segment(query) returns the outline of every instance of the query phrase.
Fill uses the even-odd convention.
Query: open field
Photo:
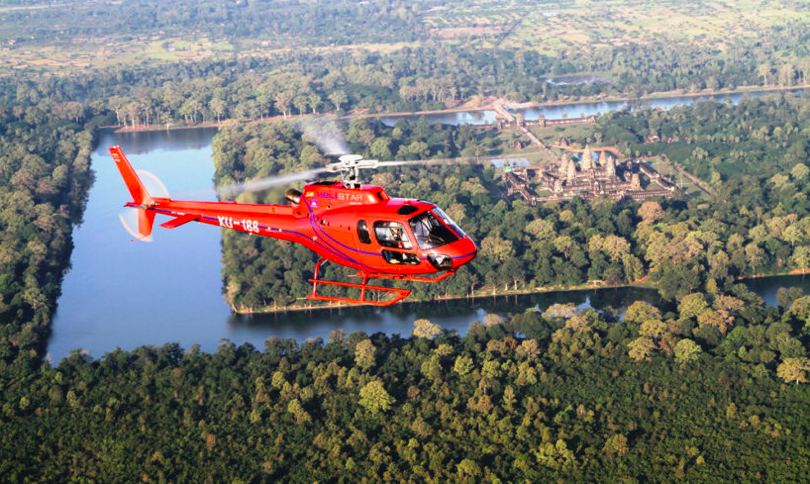
[[[685,40],[706,44],[723,50],[729,47],[735,37],[756,36],[759,29],[792,21],[810,21],[810,11],[785,2],[775,1],[694,1],[690,2],[621,0],[561,2],[541,1],[524,3],[520,5],[501,6],[500,2],[482,0],[449,9],[430,9],[419,17],[426,27],[436,29],[442,38],[444,32],[485,27],[485,32],[470,31],[470,35],[483,46],[492,46],[493,41],[500,41],[500,47],[531,48],[543,53],[554,55],[568,51],[646,42],[654,39]]]
[[[573,125],[553,126],[543,128],[535,126],[530,127],[530,131],[538,137],[542,141],[550,146],[556,144],[560,138],[578,139],[587,138],[593,135],[597,128],[595,124],[577,124]]]
[[[35,0],[24,6],[11,5],[0,7],[0,70],[32,68],[41,71],[69,72],[78,69],[96,69],[113,66],[216,59],[236,55],[271,55],[304,48],[318,51],[357,50],[388,52],[407,46],[418,46],[429,38],[450,48],[470,46],[527,49],[554,56],[590,55],[598,59],[601,48],[661,41],[707,45],[720,57],[740,38],[752,38],[762,35],[762,29],[794,22],[810,22],[810,10],[785,0],[673,1],[608,0],[604,1],[560,1],[540,0],[509,4],[492,0],[473,0],[441,6],[434,0],[418,0],[392,11],[346,0],[321,1],[315,10],[306,2],[277,2],[246,6],[238,1],[235,6],[206,1],[200,2],[198,15],[180,21],[171,5],[156,6],[147,0],[134,0],[122,11],[122,2],[73,2],[51,3]],[[150,14],[154,22],[135,21],[141,13]],[[225,29],[226,19],[234,18],[239,28]]]
[[[206,37],[193,37],[187,38],[154,36],[156,37],[133,40],[95,39],[82,43],[81,49],[74,45],[39,45],[26,48],[7,48],[0,50],[0,73],[8,69],[32,69],[45,72],[66,73],[79,69],[102,69],[115,66],[156,65],[167,62],[213,60],[244,56],[272,57],[292,51],[294,47],[272,47],[258,40],[237,40],[232,42],[224,39],[213,40]],[[364,43],[336,46],[313,46],[304,48],[314,53],[323,52],[359,51],[385,53],[419,45],[417,43],[393,42],[389,43]]]
[[[660,173],[673,179],[680,188],[690,197],[699,197],[705,194],[694,183],[674,169],[671,161],[658,157],[656,157],[647,161],[647,163]]]

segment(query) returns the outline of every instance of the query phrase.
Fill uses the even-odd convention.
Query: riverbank
[[[428,300],[416,299],[406,300],[399,304],[428,304],[432,302],[438,302],[481,299],[514,296],[524,296],[541,294],[581,292],[586,291],[610,289],[627,289],[631,288],[646,289],[658,289],[647,281],[646,277],[633,283],[612,285],[599,281],[591,281],[587,283],[574,286],[555,286],[530,289],[506,290],[500,290],[489,287],[482,288],[472,295],[456,296],[441,296]],[[228,301],[233,313],[241,315],[266,314],[280,314],[289,312],[316,311],[328,309],[343,309],[355,307],[374,307],[374,304],[355,304],[335,303],[281,306],[280,307],[270,306],[256,309],[238,308]],[[299,300],[308,300],[304,298]]]
[[[632,283],[618,284],[608,284],[602,281],[590,281],[584,284],[572,286],[560,286],[542,287],[531,289],[503,290],[486,287],[480,289],[471,295],[457,296],[441,296],[428,300],[416,299],[406,300],[401,303],[414,305],[448,301],[471,300],[515,296],[525,296],[556,293],[560,294],[609,289],[647,289],[658,290],[658,286],[648,281],[648,275]],[[375,307],[371,304],[353,304],[339,303],[295,305],[276,307],[267,307],[255,309],[238,308],[228,301],[233,313],[241,315],[277,314],[339,309],[345,309],[355,307]],[[738,278],[736,281],[740,283],[751,280],[790,276],[801,276],[806,275],[806,270],[798,269],[786,271],[754,274]],[[309,301],[303,297],[301,301]]]
[[[810,88],[810,84],[795,86],[745,86],[730,90],[719,90],[684,93],[679,91],[656,92],[640,97],[601,97],[597,96],[575,100],[563,100],[543,102],[531,101],[523,103],[516,103],[503,99],[491,97],[485,99],[483,104],[472,104],[468,101],[456,107],[436,110],[426,110],[403,112],[381,113],[356,112],[337,117],[342,120],[369,118],[398,117],[411,117],[435,115],[449,115],[466,112],[498,111],[496,106],[503,106],[512,111],[537,108],[574,106],[586,104],[615,102],[642,103],[646,101],[670,99],[675,98],[696,98],[710,96],[721,96],[739,94],[778,92],[801,90]],[[117,133],[153,131],[166,131],[201,128],[219,128],[225,123],[235,121],[232,119],[217,122],[212,121],[191,125],[179,125],[157,124],[134,126],[122,126],[118,125],[102,126],[106,129],[112,129]],[[293,115],[286,118],[282,116],[274,116],[261,119],[248,119],[247,122],[274,122],[308,117],[312,115]],[[328,112],[324,115],[333,115]]]

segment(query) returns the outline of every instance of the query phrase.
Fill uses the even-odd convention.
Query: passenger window
[[[357,229],[358,237],[361,243],[366,244],[371,244],[371,239],[370,234],[368,229],[366,221],[362,220],[358,221]]]
[[[419,259],[415,254],[406,252],[400,252],[388,250],[383,250],[383,256],[386,261],[390,264],[394,264],[415,265],[419,264]]]
[[[380,221],[374,223],[374,229],[376,238],[379,244],[385,247],[404,249],[411,249],[412,246],[407,234],[404,229],[402,224],[394,222]]]

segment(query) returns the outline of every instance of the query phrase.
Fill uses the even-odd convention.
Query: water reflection
[[[538,294],[486,297],[471,299],[442,300],[429,303],[401,303],[387,308],[371,307],[366,306],[279,313],[244,315],[232,315],[229,319],[229,326],[234,335],[244,338],[273,336],[301,340],[318,337],[326,339],[331,331],[342,327],[347,333],[362,331],[369,333],[381,332],[391,334],[409,335],[415,320],[422,318],[428,319],[446,329],[455,330],[464,335],[473,321],[482,321],[487,314],[497,314],[506,318],[533,308],[542,311],[554,304],[573,304],[581,308],[592,308],[601,312],[610,320],[620,320],[628,306],[639,299],[666,309],[675,309],[663,302],[655,290],[640,288],[613,288],[586,291],[568,291]]]
[[[125,149],[125,153],[129,156],[146,154],[156,150],[166,151],[199,150],[207,149],[211,144],[212,139],[219,129],[213,126],[212,128],[200,128],[180,129],[161,131],[141,131],[118,133],[107,132],[102,135],[96,154],[103,156],[107,155],[106,150],[112,143],[119,144]]]
[[[380,116],[380,121],[387,126],[394,126],[398,120],[407,120],[411,122],[418,122],[422,117],[430,124],[437,123],[451,125],[469,124],[474,125],[482,125],[493,124],[496,120],[496,112],[492,110],[481,110],[479,111],[463,111],[447,113],[416,114],[412,115],[390,116]]]

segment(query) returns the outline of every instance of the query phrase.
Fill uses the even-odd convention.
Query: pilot
[[[403,244],[402,239],[403,231],[401,227],[394,226],[389,226],[392,236],[392,240],[396,243],[398,248],[403,248]]]

